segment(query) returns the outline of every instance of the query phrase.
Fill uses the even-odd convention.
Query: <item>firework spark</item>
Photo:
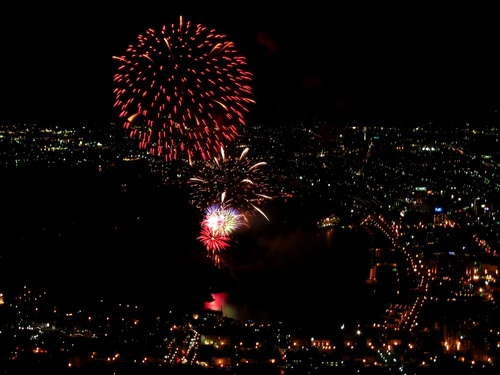
[[[184,158],[190,161],[211,159],[223,145],[232,142],[239,134],[239,128],[245,125],[245,115],[252,102],[251,74],[246,68],[247,64],[246,59],[237,52],[233,42],[227,41],[225,36],[200,24],[194,25],[180,17],[179,25],[164,26],[158,30],[150,29],[137,37],[137,44],[129,45],[123,55],[112,57],[120,64],[113,78],[115,102],[114,107],[118,108],[119,118],[124,120],[124,128],[128,130],[130,137],[138,140],[139,148],[148,150],[152,155],[161,156],[168,161]]]

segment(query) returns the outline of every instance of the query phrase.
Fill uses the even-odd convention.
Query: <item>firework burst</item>
[[[230,238],[220,233],[215,233],[211,231],[208,227],[203,227],[198,238],[205,247],[207,251],[207,254],[212,260],[216,266],[220,266],[220,260],[221,252],[226,249],[229,245]]]
[[[220,233],[226,236],[228,236],[233,233],[243,225],[244,220],[242,215],[236,209],[223,205],[219,205],[215,204],[208,207],[205,213],[205,216],[202,222],[202,227],[206,227],[210,229],[213,233]]]
[[[245,148],[239,157],[234,158],[225,156],[224,150],[221,146],[220,154],[212,160],[205,161],[199,171],[189,181],[190,187],[192,187],[191,202],[199,209],[204,210],[212,204],[217,203],[228,205],[237,209],[246,219],[248,215],[252,215],[257,212],[268,219],[259,206],[266,200],[272,199],[268,194],[269,186],[262,168],[268,164],[264,162],[253,163],[247,156],[249,149]]]
[[[231,207],[223,205],[218,205],[214,204],[207,208],[204,218],[201,225],[201,231],[198,238],[205,247],[209,256],[217,266],[220,266],[221,253],[228,248],[231,240],[230,235],[243,225],[242,215],[235,209]]]
[[[251,73],[246,70],[247,60],[237,52],[233,43],[226,40],[226,37],[200,24],[196,25],[186,22],[180,17],[179,25],[164,26],[158,30],[150,29],[138,36],[136,44],[130,45],[122,56],[112,56],[119,64],[113,80],[115,86],[113,91],[115,99],[114,107],[118,108],[119,118],[124,120],[124,128],[128,130],[130,137],[138,140],[139,148],[148,150],[152,155],[161,156],[168,161],[184,158],[190,161],[211,159],[223,145],[232,142],[239,134],[239,127],[245,125],[245,116],[248,111],[248,106],[254,102],[251,98]]]

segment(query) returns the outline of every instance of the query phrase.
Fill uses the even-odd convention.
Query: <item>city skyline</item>
[[[218,364],[221,349],[202,338],[216,335],[226,342],[240,342],[246,353],[262,340],[263,329],[269,330],[267,345],[277,352],[270,370],[292,372],[298,364],[308,373],[322,373],[321,368],[337,368],[341,371],[389,371],[395,364],[411,373],[453,367],[465,373],[493,373],[498,363],[498,220],[497,127],[460,123],[451,128],[428,123],[409,128],[383,125],[366,128],[347,123],[331,137],[325,137],[321,120],[256,129],[253,136],[260,140],[251,150],[270,162],[271,186],[286,193],[264,209],[269,219],[256,223],[227,250],[222,268],[215,267],[195,239],[198,217],[190,208],[181,184],[187,176],[160,168],[153,158],[134,149],[122,136],[91,128],[66,130],[19,123],[1,127],[4,182],[1,193],[15,203],[4,207],[0,281],[0,310],[7,318],[1,331],[0,363],[11,369],[65,367],[92,370],[99,366],[114,367],[110,355],[120,356],[119,365],[142,372],[152,367],[139,360],[147,354],[156,370],[177,369],[181,343],[165,344],[181,329],[199,357],[188,356],[192,371],[204,369],[201,358],[207,358],[209,370]],[[222,363],[246,371],[245,358],[236,347]],[[331,229],[317,228],[317,221],[333,213],[341,220]],[[199,306],[213,297],[217,303],[221,291],[228,298],[212,312]],[[253,342],[251,331],[239,332],[234,327],[254,327],[260,338]],[[306,361],[295,356],[297,341],[308,354]],[[76,336],[90,345],[73,347]],[[322,345],[332,356],[314,350],[315,345]],[[206,357],[208,346],[216,351]],[[266,360],[259,360],[257,366],[266,366]],[[285,133],[290,140],[282,147]],[[270,337],[283,337],[277,344]],[[60,341],[47,340],[55,335]]]

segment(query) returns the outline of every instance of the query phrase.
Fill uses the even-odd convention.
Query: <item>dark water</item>
[[[154,309],[173,308],[201,308],[214,292],[227,292],[226,312],[240,318],[268,321],[284,321],[296,326],[332,331],[339,325],[374,320],[385,297],[367,284],[371,256],[369,249],[376,245],[373,238],[362,228],[317,231],[315,227],[315,208],[302,202],[277,203],[265,209],[270,221],[256,218],[250,228],[237,235],[224,256],[225,263],[220,267],[215,267],[198,240],[200,216],[188,202],[185,192],[175,186],[164,187],[156,177],[146,174],[115,171],[111,174],[91,170],[41,171],[10,172],[2,187],[2,194],[13,203],[4,207],[2,227],[4,243],[0,251],[0,289],[9,290],[27,284],[33,287],[48,288],[56,300],[72,304],[102,297],[146,305]]]
[[[369,322],[380,316],[380,310],[385,300],[385,295],[367,283],[370,265],[370,251],[372,240],[362,228],[354,230],[334,229],[323,231],[318,231],[297,227],[290,231],[263,235],[253,240],[245,249],[258,254],[250,257],[253,261],[248,261],[248,253],[244,253],[247,261],[242,264],[227,267],[221,271],[226,273],[227,296],[222,307],[229,316],[233,315],[241,320],[252,319],[263,321],[280,321],[317,332],[334,332],[340,325]]]

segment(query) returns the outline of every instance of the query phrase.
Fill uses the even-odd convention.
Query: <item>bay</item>
[[[370,249],[380,245],[374,234],[361,227],[341,225],[334,229],[318,230],[315,224],[318,217],[330,212],[321,203],[304,200],[276,201],[265,208],[269,221],[257,216],[248,228],[234,236],[220,266],[216,266],[198,240],[201,216],[189,203],[187,193],[176,185],[165,186],[155,175],[144,172],[144,168],[115,168],[109,173],[93,169],[45,170],[37,169],[9,172],[2,189],[4,195],[15,203],[4,210],[2,228],[5,241],[0,253],[0,288],[11,290],[27,285],[50,290],[55,302],[75,305],[102,298],[139,304],[160,312],[166,309],[200,310],[215,297],[224,294],[224,305],[215,306],[228,315],[244,321],[281,322],[316,332],[332,332],[342,325],[371,321],[379,315],[388,297],[381,286],[377,289],[367,283],[372,260]]]

